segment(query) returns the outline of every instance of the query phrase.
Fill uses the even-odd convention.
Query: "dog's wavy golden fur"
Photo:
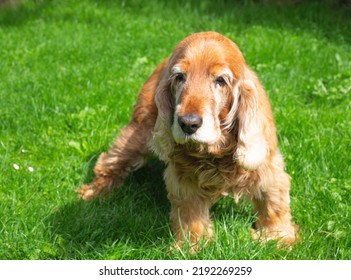
[[[142,166],[149,151],[154,152],[167,165],[164,176],[169,199],[171,203],[171,225],[177,241],[177,246],[181,246],[185,238],[189,238],[191,245],[196,245],[201,238],[212,239],[213,232],[209,209],[223,195],[232,194],[237,198],[244,196],[252,200],[258,217],[252,234],[253,238],[259,238],[264,241],[275,239],[281,244],[292,244],[297,238],[298,227],[292,221],[289,193],[290,185],[290,177],[284,170],[284,163],[277,145],[276,130],[270,104],[266,94],[256,75],[247,65],[237,45],[227,38],[215,32],[205,32],[190,35],[177,45],[172,55],[161,63],[142,87],[131,121],[120,133],[112,147],[107,153],[101,154],[94,169],[96,177],[91,184],[82,186],[78,191],[80,197],[87,200],[97,196],[103,196],[114,188],[120,187],[130,172]]]

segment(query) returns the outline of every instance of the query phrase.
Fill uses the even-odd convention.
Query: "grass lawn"
[[[102,1],[61,1],[27,1],[0,8],[0,259],[351,259],[351,6],[343,7],[323,1],[281,5],[268,4],[264,1]],[[264,84],[273,106],[280,139],[280,148],[286,160],[288,172],[292,175],[291,205],[295,223],[300,224],[303,241],[289,251],[277,249],[275,242],[262,245],[250,239],[250,228],[254,218],[251,205],[241,200],[237,205],[232,198],[222,200],[212,208],[216,234],[216,240],[192,257],[187,251],[170,253],[168,249],[173,243],[168,220],[169,204],[162,179],[163,165],[155,159],[129,177],[123,188],[114,193],[105,201],[82,202],[77,200],[75,188],[91,179],[93,167],[98,155],[109,147],[118,132],[128,121],[140,87],[159,62],[171,53],[174,46],[188,34],[206,30],[215,30],[233,39],[242,50],[248,63],[257,73]]]

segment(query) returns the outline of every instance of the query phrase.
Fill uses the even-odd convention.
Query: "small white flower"
[[[31,172],[35,171],[34,170],[34,168],[32,167],[28,167],[28,171]]]
[[[19,170],[20,168],[20,166],[19,165],[15,163],[14,165],[13,163],[13,167],[15,170]]]

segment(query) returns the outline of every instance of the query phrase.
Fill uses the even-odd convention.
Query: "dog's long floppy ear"
[[[164,69],[160,76],[160,81],[156,89],[155,95],[155,99],[156,105],[158,109],[158,117],[162,119],[163,121],[168,122],[170,127],[172,122],[174,107],[174,102],[172,97],[171,86],[170,76],[170,72],[168,64],[168,59],[163,62],[164,65]]]
[[[236,159],[239,165],[245,169],[250,171],[255,170],[262,164],[263,164],[276,144],[276,134],[271,107],[266,94],[262,86],[254,72],[246,66],[245,66],[241,76],[234,90],[236,93],[238,100],[236,115],[236,119],[238,132],[237,137],[238,145],[237,143]]]
[[[166,162],[169,160],[168,155],[173,151],[174,143],[172,135],[171,128],[173,120],[174,108],[174,102],[171,87],[170,73],[169,66],[169,61],[167,58],[163,63],[163,71],[160,76],[160,80],[155,93],[155,102],[158,110],[158,114],[155,126],[153,132],[153,140],[150,147],[158,156],[162,160]]]

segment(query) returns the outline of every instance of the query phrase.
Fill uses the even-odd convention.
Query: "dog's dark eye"
[[[217,77],[215,80],[215,84],[220,86],[221,87],[225,86],[226,84],[226,82],[224,78],[222,77]]]
[[[178,83],[184,83],[186,79],[185,74],[181,73],[177,73],[175,76],[175,81]]]

